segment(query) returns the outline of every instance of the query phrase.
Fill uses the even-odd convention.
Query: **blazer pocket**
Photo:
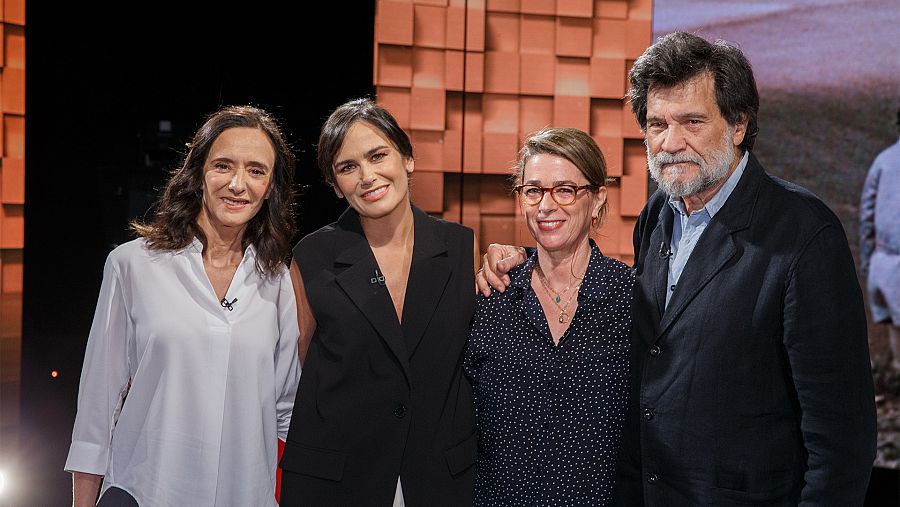
[[[283,470],[287,471],[333,481],[341,481],[347,458],[346,454],[334,451],[310,447],[293,443],[287,441],[280,465]]]
[[[474,431],[469,437],[454,445],[444,451],[444,457],[451,475],[455,477],[474,465],[477,451],[477,435]]]

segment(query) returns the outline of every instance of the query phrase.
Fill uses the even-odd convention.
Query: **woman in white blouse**
[[[293,233],[292,202],[293,156],[272,116],[253,107],[227,107],[211,115],[195,134],[183,165],[172,174],[152,222],[131,224],[140,238],[119,246],[109,255],[86,351],[72,441],[65,469],[73,473],[75,506],[93,505],[101,493],[100,505],[180,506],[273,505],[278,438],[285,439],[300,373],[297,350],[298,328],[295,296],[285,263]]]

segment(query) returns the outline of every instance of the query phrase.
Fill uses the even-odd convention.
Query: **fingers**
[[[479,269],[476,273],[475,280],[475,285],[476,293],[480,293],[486,297],[489,297],[491,293],[491,289],[490,285],[485,277],[483,269]]]

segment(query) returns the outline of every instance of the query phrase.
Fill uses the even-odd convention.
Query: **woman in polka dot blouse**
[[[511,283],[505,292],[479,298],[471,329],[464,366],[474,385],[479,433],[475,506],[545,506],[606,505],[612,502],[620,430],[626,410],[633,274],[627,265],[603,255],[590,237],[602,221],[606,207],[606,162],[592,137],[577,129],[553,128],[541,130],[526,141],[518,157],[516,187],[528,228],[538,245],[525,262],[509,272]]]

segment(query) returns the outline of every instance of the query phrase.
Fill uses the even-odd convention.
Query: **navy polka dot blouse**
[[[511,286],[503,293],[494,292],[488,299],[480,295],[470,332],[464,367],[474,386],[480,440],[476,469],[475,506],[600,506],[612,503],[619,438],[626,409],[629,375],[629,336],[631,329],[631,303],[634,280],[632,270],[623,263],[603,256],[593,242],[587,273],[578,294],[578,307],[571,323],[558,345],[554,345],[541,305],[531,285],[531,273],[538,256],[535,251],[527,261],[510,272]]]

